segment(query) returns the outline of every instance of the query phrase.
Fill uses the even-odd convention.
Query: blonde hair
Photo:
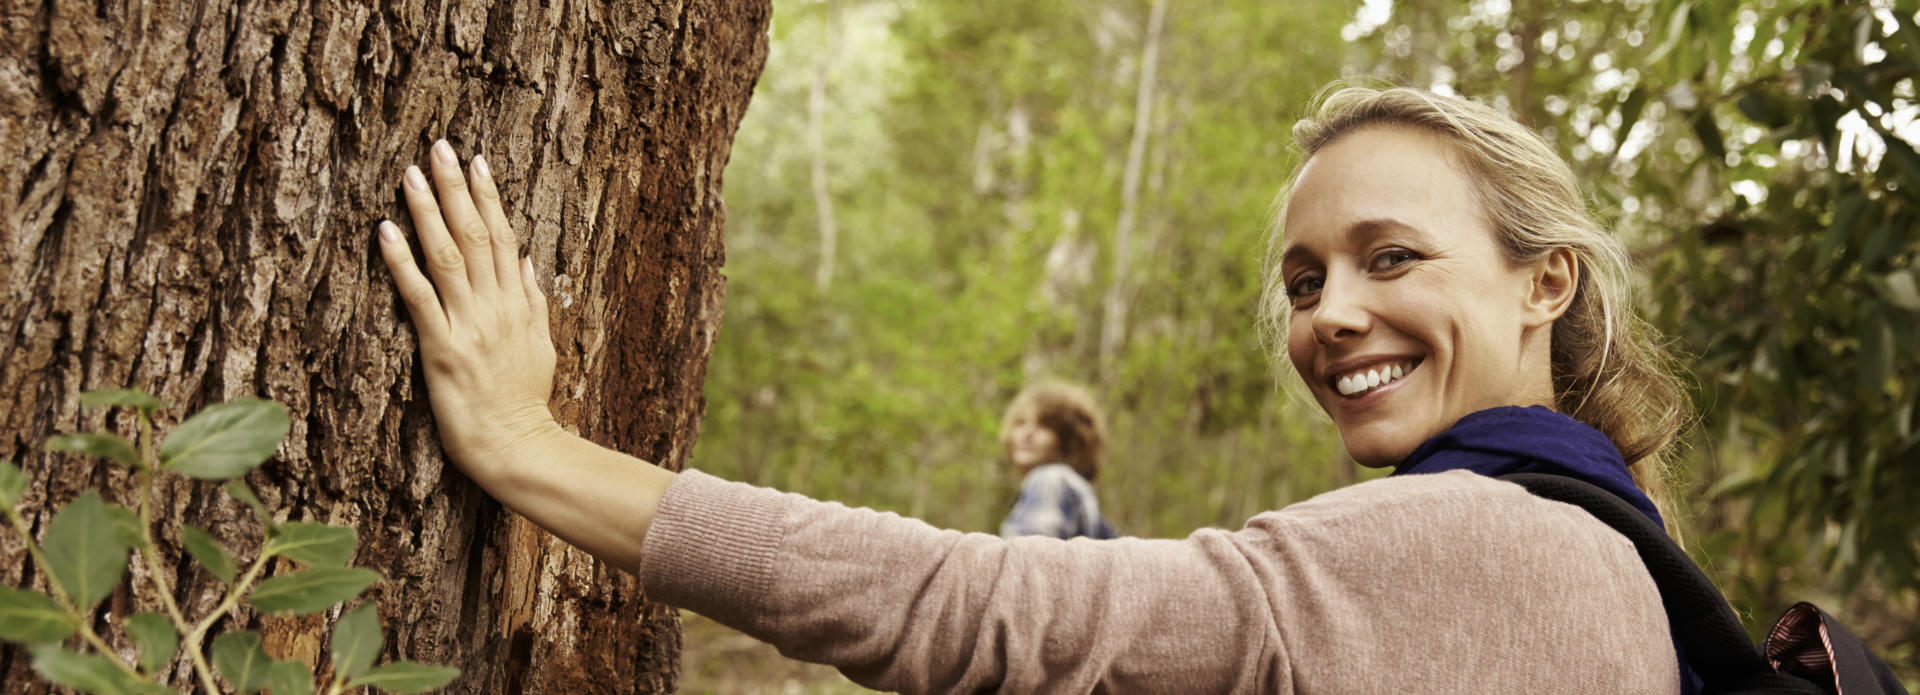
[[[1504,256],[1516,266],[1536,264],[1556,249],[1569,249],[1579,269],[1573,303],[1552,327],[1551,367],[1556,409],[1606,434],[1626,461],[1637,484],[1669,519],[1673,508],[1667,482],[1689,411],[1685,389],[1656,330],[1635,315],[1631,301],[1628,254],[1619,240],[1592,220],[1571,169],[1537,134],[1490,107],[1470,100],[1406,88],[1376,89],[1336,85],[1323,92],[1313,116],[1295,123],[1293,133],[1302,163],[1339,138],[1369,126],[1401,126],[1433,134],[1453,143],[1461,163],[1478,184],[1475,188]],[[1279,266],[1285,202],[1303,167],[1297,166],[1284,189],[1271,232],[1261,310],[1262,331],[1274,345],[1283,345],[1289,307]]]
[[[1011,459],[1011,437],[1013,420],[1020,415],[1031,410],[1037,422],[1055,434],[1061,458],[1090,483],[1096,479],[1104,463],[1106,433],[1103,416],[1091,395],[1081,387],[1061,381],[1042,381],[1029,386],[1021,391],[1009,405],[1003,415],[1001,437],[1003,455]]]

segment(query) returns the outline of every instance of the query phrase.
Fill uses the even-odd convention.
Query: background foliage
[[[707,383],[709,414],[693,464],[722,476],[924,518],[937,525],[990,532],[1011,503],[1014,482],[996,447],[999,411],[1026,380],[1049,374],[1088,383],[1108,406],[1114,457],[1099,486],[1104,508],[1125,533],[1177,537],[1203,525],[1235,527],[1247,517],[1371,475],[1347,461],[1323,415],[1288,391],[1253,329],[1260,263],[1273,196],[1295,160],[1287,130],[1319,89],[1337,77],[1368,78],[1482,97],[1537,128],[1577,167],[1597,213],[1627,239],[1643,269],[1642,308],[1685,358],[1700,418],[1683,473],[1695,552],[1758,630],[1794,599],[1810,599],[1842,614],[1913,683],[1920,675],[1920,522],[1920,361],[1919,128],[1920,35],[1912,5],[1739,0],[1512,3],[1507,0],[1278,3],[1234,0],[1170,3],[1157,36],[1148,0],[984,3],[832,0],[778,6],[771,55],[727,172],[730,303]],[[752,668],[701,669],[702,656],[735,649],[730,637],[696,620],[689,625],[690,690],[753,683]],[[820,674],[767,660],[770,678],[808,682]],[[1144,139],[1131,194],[1125,176],[1137,128]],[[1146,73],[1152,73],[1147,119],[1135,113]],[[832,266],[822,273],[826,231],[832,229]]]

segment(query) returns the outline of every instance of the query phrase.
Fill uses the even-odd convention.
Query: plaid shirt
[[[1005,538],[1030,535],[1038,535],[1066,539],[1082,536],[1097,539],[1117,538],[1118,534],[1103,518],[1091,485],[1069,465],[1055,463],[1038,466],[1029,471],[1022,481],[1019,498],[1000,528],[1000,535]]]

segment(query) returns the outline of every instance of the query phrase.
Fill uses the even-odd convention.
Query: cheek
[[[1312,362],[1316,346],[1311,327],[1303,314],[1296,313],[1289,318],[1289,325],[1285,339],[1287,355],[1296,372],[1303,380],[1307,380],[1312,370]]]

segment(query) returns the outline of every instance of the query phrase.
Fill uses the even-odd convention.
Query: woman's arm
[[[433,146],[431,181],[410,166],[402,183],[426,264],[424,273],[393,223],[380,224],[380,247],[419,334],[428,390],[445,449],[459,467],[509,508],[609,563],[639,574],[651,597],[731,622],[799,657],[837,665],[862,681],[917,692],[1003,686],[1016,690],[1087,689],[1102,681],[1156,692],[1270,681],[1274,676],[1269,621],[1246,563],[1224,546],[1202,553],[1170,540],[1141,546],[1088,547],[1043,539],[1048,545],[1009,544],[991,536],[937,530],[915,521],[691,475],[676,485],[676,474],[567,434],[547,409],[556,361],[543,297],[509,227],[484,160],[477,157],[464,175],[444,141]]]
[[[431,148],[431,184],[418,167],[408,167],[401,184],[432,280],[421,270],[396,224],[383,220],[378,233],[381,251],[418,333],[429,399],[449,458],[494,497],[543,528],[608,563],[631,572],[638,568],[643,542],[661,498],[676,475],[650,463],[597,446],[558,427],[548,407],[556,361],[544,293],[538,287],[530,260],[519,257],[517,236],[507,221],[486,162],[477,155],[464,175],[450,146],[442,139]]]

